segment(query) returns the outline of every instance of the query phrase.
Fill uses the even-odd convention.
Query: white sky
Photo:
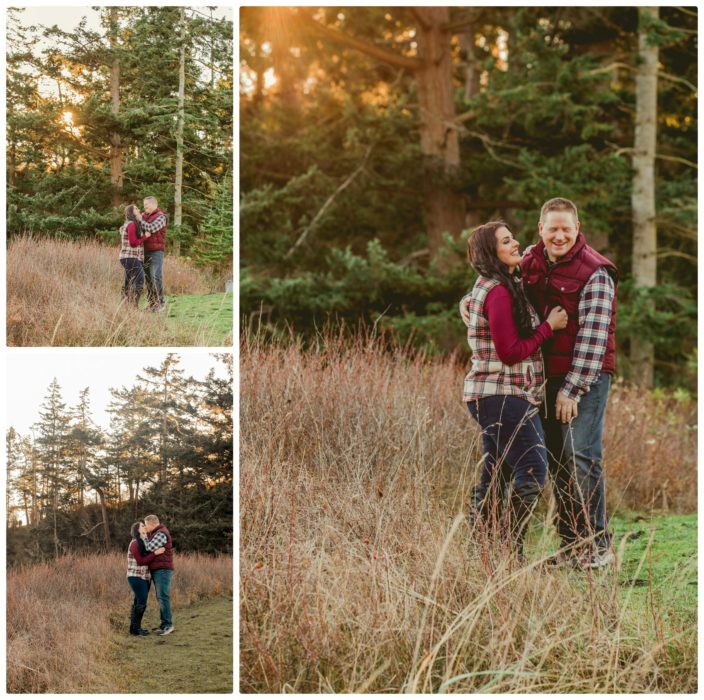
[[[66,31],[73,30],[84,16],[88,18],[87,28],[95,30],[99,29],[99,12],[89,6],[75,6],[27,7],[18,3],[10,6],[24,8],[20,16],[23,18],[22,24],[26,26],[38,24],[49,26],[57,25],[61,29]],[[233,12],[231,7],[218,7],[213,10],[213,17],[233,20]],[[210,12],[207,7],[189,4],[183,6],[191,8],[208,16]],[[140,6],[140,3],[125,4],[122,7]]]
[[[54,348],[50,350],[9,348],[6,352],[7,397],[6,404],[6,428],[13,427],[22,435],[28,435],[31,425],[37,422],[39,409],[47,394],[49,385],[56,376],[61,388],[62,397],[67,408],[77,404],[81,390],[89,386],[93,422],[105,428],[109,428],[109,414],[105,411],[112,397],[108,389],[133,386],[135,377],[147,366],[158,367],[168,354],[164,349],[136,348],[104,348],[88,349]],[[202,380],[211,368],[215,368],[217,375],[226,378],[225,366],[205,350],[185,348],[180,350],[173,350],[180,356],[180,366],[184,371],[184,376]]]

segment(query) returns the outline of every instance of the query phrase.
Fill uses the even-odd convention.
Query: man
[[[150,234],[150,238],[144,242],[144,268],[148,299],[148,311],[160,312],[165,310],[163,287],[163,267],[167,222],[167,216],[159,209],[157,199],[151,195],[143,199],[144,211],[136,216],[141,222],[142,231]]]
[[[612,376],[615,371],[616,286],[618,275],[615,265],[588,245],[580,228],[577,209],[573,202],[562,197],[546,201],[541,210],[539,224],[540,242],[526,251],[521,266],[524,285],[529,298],[543,320],[552,308],[561,305],[569,315],[568,326],[543,346],[547,383],[544,408],[542,412],[550,470],[552,474],[558,510],[558,528],[562,551],[549,560],[550,565],[570,564],[582,568],[604,567],[613,560],[606,510],[604,477],[602,469],[603,428],[606,405]]]
[[[147,515],[144,520],[145,526],[149,537],[145,544],[147,551],[154,552],[162,546],[165,551],[161,554],[157,555],[149,564],[150,573],[156,589],[156,594],[160,607],[161,623],[156,633],[162,636],[167,635],[174,631],[170,602],[170,595],[173,573],[172,539],[169,530],[159,522],[159,518],[155,515]]]

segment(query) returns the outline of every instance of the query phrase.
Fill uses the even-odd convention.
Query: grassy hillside
[[[233,689],[233,615],[232,598],[216,597],[180,609],[174,616],[175,631],[169,636],[130,637],[126,634],[127,626],[111,634],[109,654],[101,663],[95,675],[102,680],[99,686],[93,687],[93,692],[158,693],[231,693]],[[157,603],[152,592],[142,625],[148,629],[158,626],[160,619]]]
[[[573,692],[694,692],[697,681],[697,632],[694,601],[696,574],[696,516],[682,514],[696,511],[696,409],[694,402],[643,393],[615,383],[608,411],[605,471],[620,568],[600,573],[545,570],[540,563],[554,550],[555,540],[546,497],[533,523],[525,567],[506,555],[506,547],[467,525],[464,515],[481,456],[478,430],[460,402],[462,369],[451,362],[435,362],[384,352],[372,341],[345,348],[329,341],[317,352],[304,353],[297,347],[269,348],[244,336],[240,372],[241,447],[240,458],[241,577],[240,582],[241,690],[249,692]],[[650,517],[666,503],[670,511]]]
[[[76,242],[24,236],[10,240],[7,252],[7,345],[16,346],[215,346],[230,344],[232,339],[232,303],[220,303],[216,309],[212,308],[213,299],[223,300],[224,281],[209,275],[186,260],[167,255],[164,265],[165,289],[172,302],[173,311],[170,315],[145,313],[121,303],[120,294],[124,273],[118,259],[117,247],[108,247],[93,241]]]
[[[126,579],[126,559],[123,553],[89,556],[66,556],[46,563],[7,570],[7,693],[24,693],[122,692],[124,671],[130,681],[134,679],[130,654],[125,651],[132,643],[127,636],[132,595]],[[207,636],[193,637],[196,622],[202,615],[203,625],[210,628],[212,617],[227,610],[232,594],[232,558],[182,554],[176,558],[172,597],[173,615],[180,629],[169,638],[169,645],[183,652],[180,678],[189,683],[189,690],[172,692],[203,692],[213,685],[204,680],[200,691],[196,687],[197,656],[212,645]],[[227,637],[228,623],[226,618],[219,627],[217,640],[220,650],[208,667],[220,686],[231,669],[232,637]],[[152,591],[149,601],[149,621],[153,621],[157,610]],[[158,645],[158,639],[150,638],[138,642]],[[214,602],[212,608],[199,607],[211,598]],[[186,643],[193,645],[188,647],[175,646]]]

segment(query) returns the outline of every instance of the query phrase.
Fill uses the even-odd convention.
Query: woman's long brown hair
[[[533,332],[529,303],[521,282],[519,267],[511,274],[509,273],[508,266],[499,259],[496,252],[497,246],[496,231],[502,227],[508,228],[504,222],[498,221],[491,221],[479,226],[472,231],[467,244],[467,252],[469,263],[477,273],[485,277],[496,280],[509,289],[512,300],[513,317],[521,337],[530,337]]]

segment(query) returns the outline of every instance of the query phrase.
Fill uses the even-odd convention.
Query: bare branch
[[[305,240],[308,235],[334,201],[338,195],[348,187],[352,182],[363,170],[372,151],[372,146],[369,146],[361,163],[346,179],[328,198],[310,223],[301,234],[295,243],[284,256],[284,260],[288,259]]]

